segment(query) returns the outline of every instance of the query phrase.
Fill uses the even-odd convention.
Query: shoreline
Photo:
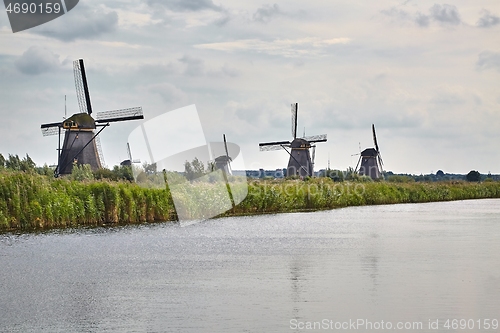
[[[64,179],[56,179],[31,173],[17,172],[0,172],[0,233],[27,233],[55,229],[77,228],[103,226],[120,226],[132,224],[177,222],[177,217],[172,198],[168,189],[143,188],[134,183],[103,181],[93,181],[81,182]],[[242,202],[232,209],[214,217],[244,216],[268,214],[318,211],[353,206],[362,206],[407,203],[417,203],[495,198],[500,198],[500,182],[493,181],[480,183],[464,182],[425,182],[395,183],[383,181],[379,182],[334,182],[329,178],[314,178],[307,180],[251,180],[247,182],[235,182],[233,187],[237,190],[248,187],[248,194]],[[211,183],[186,183],[186,187],[193,188],[216,203],[220,195]],[[201,209],[191,198],[184,198],[186,211]]]

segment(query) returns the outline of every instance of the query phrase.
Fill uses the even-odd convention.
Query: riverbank
[[[177,219],[173,202],[168,189],[143,188],[135,184],[127,182],[95,181],[80,182],[63,179],[56,179],[32,173],[1,171],[0,176],[0,231],[32,230],[86,226],[96,226],[104,224],[128,224],[165,221],[173,221]],[[460,200],[490,198],[500,198],[500,182],[470,183],[466,182],[402,183],[376,182],[334,182],[328,178],[316,178],[305,181],[295,180],[272,180],[250,181],[248,185],[248,195],[242,202],[223,216],[256,214],[328,209],[351,206]],[[196,187],[197,193],[210,193],[209,197],[215,204],[220,201],[211,183],[186,183],[187,187]],[[244,190],[247,184],[242,182],[235,184],[234,189]]]

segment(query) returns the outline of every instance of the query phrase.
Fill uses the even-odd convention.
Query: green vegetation
[[[57,179],[32,172],[17,172],[3,169],[0,173],[0,230],[17,229],[23,230],[81,226],[93,226],[105,223],[135,223],[171,220],[175,218],[172,201],[168,191],[156,189],[145,189],[128,182],[117,182],[88,180],[84,181],[71,180],[74,175],[70,177]],[[88,175],[87,170],[75,172]]]
[[[232,211],[225,215],[240,214],[286,212],[294,211],[328,209],[351,206],[408,203],[416,203],[487,198],[500,198],[500,182],[470,183],[461,181],[424,183],[406,182],[393,183],[387,182],[366,182],[362,180],[357,182],[335,182],[329,178],[314,178],[307,181],[294,180],[284,181],[254,181],[249,184],[249,190],[247,198]]]
[[[101,225],[105,223],[135,223],[177,220],[172,198],[168,188],[155,186],[142,187],[127,181],[94,180],[86,167],[78,167],[72,175],[58,179],[33,172],[14,171],[5,169],[0,170],[0,230],[24,230]],[[328,177],[300,180],[254,180],[248,182],[248,195],[239,205],[224,214],[225,216],[261,213],[270,213],[325,209],[350,206],[407,203],[487,198],[500,198],[500,182],[491,180],[483,183],[462,181],[444,182],[416,182],[397,178],[392,181],[373,182],[362,179],[355,181],[335,181]],[[228,193],[209,181],[203,182],[193,182],[185,181],[174,184],[169,180],[171,186],[182,185],[185,190],[185,196],[178,197],[183,203],[182,209],[189,211],[191,206],[200,209],[207,209],[211,207],[201,207],[192,193],[209,197],[209,203],[223,202],[223,197]],[[245,191],[246,184],[234,177],[229,177],[232,183],[233,193]],[[155,175],[163,179],[165,175]]]

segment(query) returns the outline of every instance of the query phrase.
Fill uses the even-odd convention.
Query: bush
[[[72,172],[70,176],[69,175],[69,179],[77,181],[91,180],[95,179],[90,165],[89,164],[79,165],[75,163],[73,166]]]

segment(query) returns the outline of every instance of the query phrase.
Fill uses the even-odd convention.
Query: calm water
[[[439,331],[455,331],[442,328],[447,319],[473,319],[474,328],[455,332],[491,332],[500,330],[479,330],[485,319],[500,319],[500,199],[456,202],[345,208],[331,211],[217,219],[186,226],[172,224],[68,231],[34,235],[0,235],[0,332],[292,332],[303,326],[329,322],[329,326],[315,327],[335,330],[334,324],[355,321],[362,326],[336,331],[375,332],[376,323],[422,322],[422,329],[412,331],[427,332],[429,322],[439,321]],[[370,321],[372,328],[357,320]]]

